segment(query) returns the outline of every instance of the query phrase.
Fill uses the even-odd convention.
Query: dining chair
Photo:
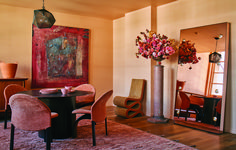
[[[175,109],[179,109],[179,108],[181,104],[181,100],[179,96],[179,91],[183,91],[186,81],[181,81],[177,80],[176,85],[176,96],[175,100],[176,98],[175,105]]]
[[[217,103],[216,107],[215,108],[217,113],[220,114],[221,114],[221,108],[222,100],[219,100]]]
[[[14,94],[14,95],[10,97],[9,104],[11,108],[12,112],[11,121],[11,127],[10,146],[10,150],[13,150],[14,142],[14,134],[15,128],[16,128],[28,131],[39,131],[43,130],[45,134],[44,139],[46,142],[46,150],[50,150],[51,144],[51,118],[55,118],[59,115],[56,113],[51,111],[47,105],[38,99],[32,96],[25,94]]]
[[[182,110],[185,114],[185,121],[187,121],[187,117],[191,114],[196,114],[196,122],[198,122],[198,120],[201,120],[202,114],[202,109],[199,105],[193,104],[191,103],[190,99],[186,93],[182,91],[179,91],[179,94],[182,101],[180,108],[179,114],[178,115],[178,119],[181,112]]]
[[[86,106],[91,105],[94,103],[95,99],[96,90],[95,89],[93,85],[89,84],[82,84],[78,86],[73,89],[73,90],[86,91],[92,92],[92,94],[81,96],[76,96],[76,109]]]
[[[221,111],[222,99],[218,101],[216,107],[215,108],[215,112],[216,114],[215,115],[217,119],[215,123],[215,126],[220,126],[221,115]]]
[[[4,90],[5,105],[5,109],[4,122],[4,129],[8,128],[7,127],[8,111],[10,109],[9,104],[9,98],[13,95],[19,92],[23,91],[27,91],[27,89],[20,85],[16,84],[11,84],[7,86],[6,86]]]
[[[93,146],[96,146],[95,128],[96,123],[105,121],[105,126],[106,136],[107,134],[107,125],[106,108],[106,103],[109,99],[111,96],[113,92],[113,90],[108,90],[110,91],[106,92],[101,96],[97,99],[91,107],[91,110],[80,109],[76,109],[72,111],[72,114],[84,114],[75,121],[74,125],[73,129],[74,128],[72,135],[73,135],[73,138],[75,138],[76,134],[77,125],[80,120],[85,119],[91,119],[92,129]]]

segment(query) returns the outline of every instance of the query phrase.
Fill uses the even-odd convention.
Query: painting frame
[[[60,26],[55,25],[50,28],[44,29],[40,29],[33,25],[32,26],[32,77],[31,88],[50,88],[54,87],[75,86],[88,83],[88,59],[89,37],[89,29],[79,28]]]

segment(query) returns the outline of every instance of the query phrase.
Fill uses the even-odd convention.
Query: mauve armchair
[[[10,107],[9,106],[9,98],[13,95],[19,92],[23,91],[27,91],[27,89],[20,85],[16,84],[11,84],[7,86],[7,88],[6,86],[4,90],[5,106],[5,114],[4,121],[5,119],[4,124],[4,129],[8,128],[7,127],[7,122],[8,114],[7,114]]]
[[[95,89],[93,85],[89,84],[82,84],[78,86],[73,89],[73,90],[86,91],[92,92],[92,94],[81,96],[77,96],[76,99],[76,107],[77,109],[82,107],[92,105],[94,103],[95,99],[96,90]]]
[[[84,114],[75,121],[74,126],[74,130],[72,134],[75,139],[75,135],[78,122],[83,119],[91,119],[92,126],[92,130],[93,146],[96,146],[95,128],[96,123],[105,121],[105,126],[106,134],[107,136],[107,126],[106,109],[106,103],[109,99],[111,96],[113,92],[113,90],[111,90],[105,93],[97,99],[91,107],[91,110],[79,109],[74,109],[76,110],[72,111],[72,114]]]
[[[51,144],[51,119],[57,117],[58,115],[57,113],[53,113],[45,103],[36,98],[26,94],[16,94],[12,96],[11,95],[9,102],[12,111],[11,122],[11,131],[10,146],[10,150],[13,150],[14,142],[14,134],[15,128],[16,128],[28,131],[39,131],[44,130],[46,136],[44,137],[46,142],[46,150],[50,150]]]

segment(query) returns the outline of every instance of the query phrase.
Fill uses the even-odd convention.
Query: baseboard
[[[230,133],[235,134],[236,134],[236,129],[234,130],[230,130]]]
[[[224,132],[228,132],[234,134],[236,134],[236,129],[234,129],[230,128],[232,129],[225,127]]]

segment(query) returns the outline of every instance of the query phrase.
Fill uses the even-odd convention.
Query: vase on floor
[[[154,83],[153,90],[154,94],[153,101],[154,106],[153,111],[154,109],[154,113],[153,117],[149,118],[148,119],[149,122],[156,123],[167,123],[169,119],[165,118],[164,119],[163,110],[163,85],[164,77],[163,79],[164,66],[159,64],[154,66],[154,80],[153,85]]]
[[[10,63],[0,62],[0,67],[3,79],[4,78],[14,78],[15,76],[18,64],[16,63]]]

